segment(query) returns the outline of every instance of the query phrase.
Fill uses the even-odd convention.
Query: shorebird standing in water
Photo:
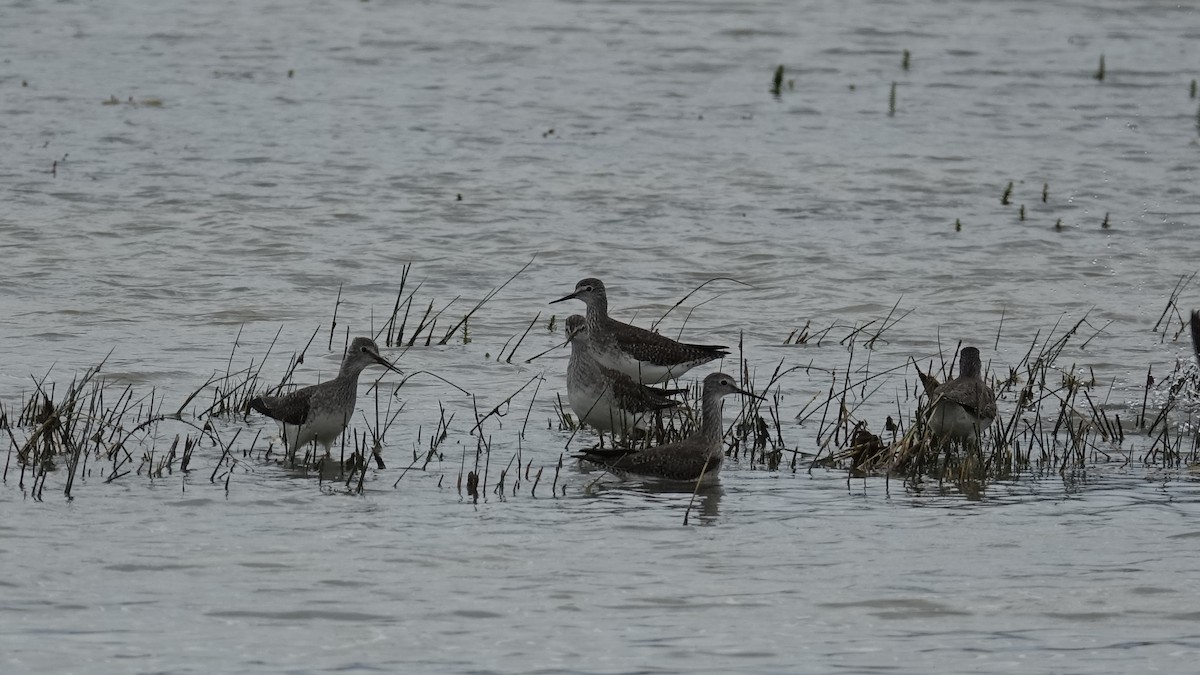
[[[338,377],[318,384],[302,388],[282,396],[262,396],[251,399],[248,403],[250,408],[276,420],[280,425],[288,453],[294,455],[295,451],[313,441],[323,445],[327,457],[333,444],[346,428],[355,410],[359,374],[368,366],[378,364],[398,373],[402,372],[381,356],[374,341],[366,336],[353,339],[343,360]]]
[[[980,351],[972,346],[961,349],[958,360],[958,376],[932,390],[928,426],[935,436],[947,439],[977,443],[982,436],[983,431],[993,423],[997,415],[997,410],[994,393],[981,377]]]
[[[625,374],[639,382],[649,384],[660,383],[680,376],[694,367],[722,357],[729,353],[726,347],[681,343],[656,333],[609,318],[605,286],[600,279],[589,278],[579,281],[572,293],[549,304],[575,299],[583,301],[587,307],[586,322],[592,354],[599,363]]]
[[[572,349],[567,371],[568,403],[580,421],[597,429],[623,435],[648,428],[654,413],[679,405],[679,401],[671,400],[667,396],[685,393],[687,389],[663,389],[646,386],[635,381],[627,375],[603,365],[596,360],[585,318],[579,315],[571,315],[565,322],[566,333]]]
[[[723,435],[722,400],[724,396],[735,393],[761,400],[766,399],[737,387],[732,376],[722,373],[707,375],[703,383],[701,420],[700,429],[693,435],[679,442],[640,450],[585,450],[578,457],[582,460],[618,475],[631,475],[667,481],[710,482],[717,477],[724,456]]]

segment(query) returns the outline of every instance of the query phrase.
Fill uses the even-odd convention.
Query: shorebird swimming
[[[972,347],[966,347],[961,350],[958,360],[958,376],[935,388],[932,393],[928,420],[929,428],[935,436],[952,440],[978,442],[984,430],[994,422],[997,412],[994,393],[981,377],[981,365],[979,349]]]
[[[583,301],[587,307],[586,322],[592,354],[597,361],[603,365],[623,373],[641,383],[654,384],[677,378],[694,367],[722,357],[729,353],[726,347],[681,343],[659,334],[609,318],[605,285],[597,278],[587,278],[579,282],[572,293],[549,304],[575,299]]]
[[[648,429],[655,412],[679,405],[679,401],[671,400],[667,396],[685,393],[687,389],[661,389],[640,384],[625,374],[602,365],[595,359],[585,318],[579,315],[571,315],[565,322],[566,331],[572,350],[567,370],[568,403],[580,421],[599,430],[627,435],[636,430]]]
[[[618,475],[632,475],[665,481],[710,482],[716,479],[722,463],[724,452],[722,441],[723,434],[722,397],[734,393],[762,400],[766,399],[737,387],[732,376],[722,373],[707,375],[703,384],[701,422],[699,430],[691,436],[679,442],[640,450],[600,449],[583,451],[578,457],[582,460]]]
[[[314,441],[322,444],[328,456],[332,445],[345,429],[355,410],[359,374],[368,366],[378,364],[398,373],[402,372],[381,356],[374,341],[366,336],[353,339],[343,360],[337,377],[319,384],[302,388],[282,396],[262,396],[251,399],[248,403],[250,408],[276,420],[280,425],[288,453],[293,454],[300,448]]]

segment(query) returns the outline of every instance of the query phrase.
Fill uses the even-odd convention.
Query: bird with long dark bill
[[[587,277],[577,283],[574,292],[551,302],[551,304],[573,299],[581,300],[586,306],[586,325],[594,357],[604,366],[624,373],[636,381],[646,384],[655,384],[679,377],[692,368],[728,355],[728,348],[724,346],[682,343],[664,336],[617,320],[609,317],[606,290],[602,280]]]
[[[261,396],[253,398],[248,402],[250,408],[276,420],[279,424],[289,454],[294,454],[297,449],[314,442],[324,445],[325,454],[329,455],[332,445],[344,431],[355,411],[359,375],[367,366],[380,365],[397,373],[402,372],[380,354],[377,345],[371,338],[359,337],[352,341],[344,357],[337,377],[319,384],[305,387],[281,396]]]

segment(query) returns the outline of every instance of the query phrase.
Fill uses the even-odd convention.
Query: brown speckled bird
[[[723,441],[722,397],[735,393],[762,400],[761,397],[737,387],[732,376],[722,373],[715,373],[707,376],[703,382],[701,420],[700,429],[690,437],[678,442],[640,450],[607,449],[585,451],[578,456],[582,461],[619,475],[629,475],[665,481],[695,482],[703,478],[705,483],[715,480],[720,470],[724,454]]]
[[[952,440],[977,442],[984,432],[995,420],[997,411],[994,394],[981,377],[981,363],[979,349],[967,346],[960,351],[958,362],[958,376],[933,390],[928,421],[929,427],[935,436]]]

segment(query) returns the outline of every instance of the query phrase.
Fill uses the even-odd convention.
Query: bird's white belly
[[[582,422],[599,430],[620,433],[627,433],[635,429],[646,429],[650,425],[646,414],[634,414],[614,404],[613,400],[605,386],[591,386],[579,383],[569,383],[568,392],[568,404]]]
[[[594,356],[600,364],[623,373],[635,381],[645,384],[655,384],[664,382],[682,375],[696,364],[690,363],[677,364],[672,366],[662,366],[640,361],[627,353],[616,348],[595,350]]]
[[[327,451],[338,438],[348,424],[349,418],[348,414],[341,412],[333,413],[310,413],[310,419],[301,425],[281,424],[281,429],[286,439],[289,450],[294,451],[314,441],[321,443]]]

